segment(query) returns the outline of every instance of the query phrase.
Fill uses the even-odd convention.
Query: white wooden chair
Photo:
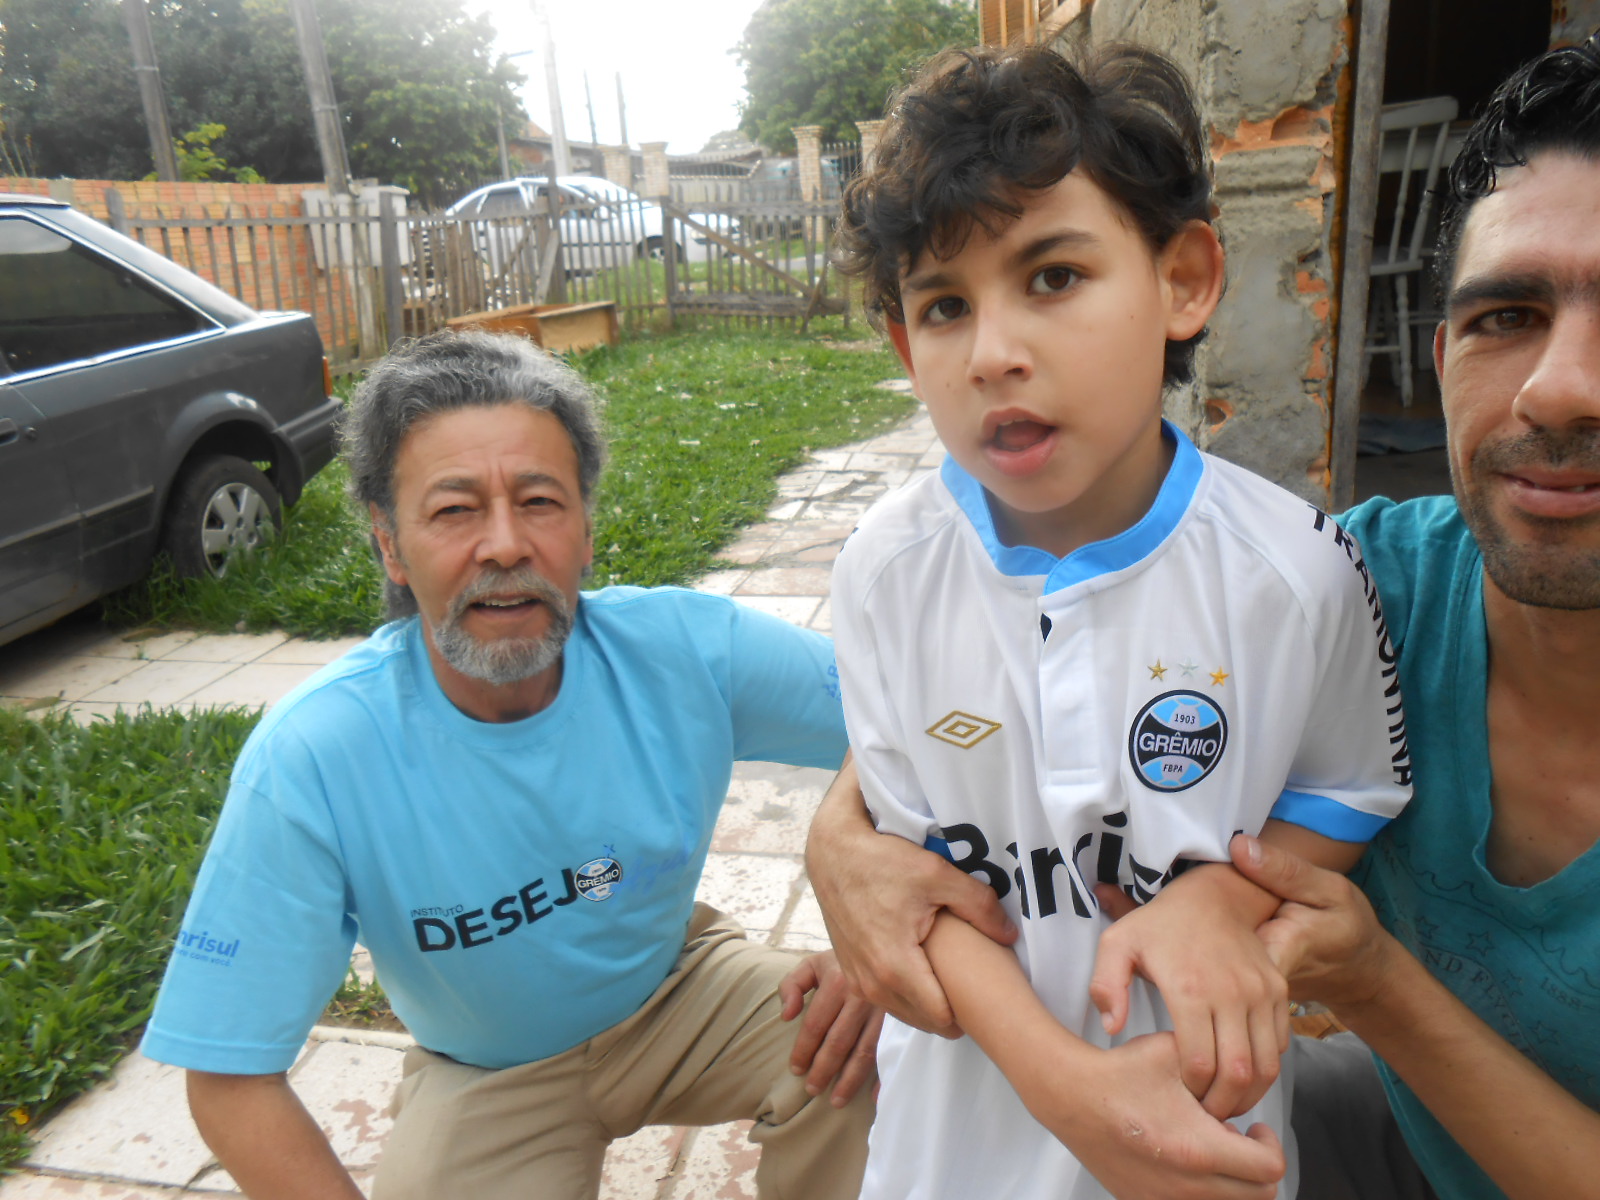
[[[1384,106],[1379,124],[1383,144],[1380,161],[1380,176],[1397,174],[1397,195],[1386,245],[1375,245],[1370,270],[1372,288],[1365,349],[1367,368],[1374,354],[1397,354],[1402,405],[1409,407],[1413,398],[1413,310],[1410,291],[1414,280],[1420,282],[1426,266],[1436,183],[1441,169],[1447,162],[1450,125],[1459,111],[1455,98],[1443,96]]]

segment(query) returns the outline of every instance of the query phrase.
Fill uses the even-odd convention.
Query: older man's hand
[[[876,1049],[884,1011],[862,1000],[850,987],[832,951],[808,955],[780,984],[784,1020],[791,1021],[804,1012],[791,1057],[791,1070],[805,1076],[807,1092],[818,1096],[832,1083],[831,1103],[838,1108],[846,1104],[864,1084],[876,1079]],[[804,997],[814,990],[809,1007]]]

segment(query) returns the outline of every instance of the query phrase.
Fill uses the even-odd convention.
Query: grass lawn
[[[139,713],[80,729],[64,717],[27,715],[0,707],[0,1109],[0,1168],[21,1160],[33,1122],[102,1078],[141,1031],[235,757],[256,718],[254,713]],[[596,507],[596,585],[684,583],[708,568],[742,525],[761,518],[774,497],[776,476],[802,462],[808,450],[860,440],[898,421],[910,408],[906,397],[870,386],[900,373],[891,355],[879,349],[833,344],[822,336],[702,335],[652,337],[582,356],[576,364],[605,396],[614,455]],[[311,637],[367,632],[380,620],[381,591],[365,528],[348,510],[342,468],[331,468],[315,479],[272,548],[219,581],[184,583],[164,573],[114,599],[111,612],[121,622],[219,630],[280,628]],[[381,992],[352,985],[340,993],[340,1016],[359,1021],[383,1006]]]
[[[864,439],[901,419],[911,408],[908,398],[871,386],[902,373],[892,354],[870,342],[836,342],[824,335],[700,333],[641,338],[576,357],[575,364],[604,397],[613,457],[597,496],[593,588],[619,582],[647,586],[685,583],[715,565],[717,552],[771,505],[777,476],[803,462],[808,451]],[[381,579],[365,531],[343,496],[345,473],[338,464],[320,473],[285,520],[283,535],[266,552],[232,570],[226,580],[180,581],[163,569],[106,602],[110,619],[131,626],[170,626],[217,631],[280,629],[304,637],[331,637],[368,632],[381,621]]]
[[[0,706],[0,961],[0,1166],[18,1159],[26,1147],[27,1128],[39,1114],[95,1083],[121,1055],[145,1022],[200,855],[218,809],[234,759],[256,717],[254,713],[145,713],[79,728],[63,715],[30,716]]]

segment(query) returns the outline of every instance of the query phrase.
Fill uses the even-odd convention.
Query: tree
[[[318,6],[353,174],[407,187],[427,202],[450,200],[496,171],[496,108],[514,122],[523,112],[512,88],[521,75],[491,51],[494,30],[485,17],[467,17],[462,0],[319,0]],[[0,0],[0,115],[7,143],[28,146],[41,174],[120,179],[141,178],[152,166],[118,0]],[[288,0],[150,0],[152,30],[172,125],[180,130],[225,125],[212,152],[232,162],[249,163],[270,181],[313,181],[322,176]]]
[[[795,145],[791,130],[794,125],[820,125],[827,140],[854,137],[854,121],[881,117],[888,94],[901,82],[905,71],[944,47],[974,43],[977,33],[973,7],[969,0],[767,0],[752,18],[734,52],[745,69],[747,98],[741,105],[741,130],[774,152],[792,153]]]

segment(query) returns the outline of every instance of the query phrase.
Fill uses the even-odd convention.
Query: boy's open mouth
[[[999,450],[1010,453],[1025,451],[1043,442],[1055,428],[1032,419],[1020,419],[1007,422],[998,426],[992,438],[992,444]]]

